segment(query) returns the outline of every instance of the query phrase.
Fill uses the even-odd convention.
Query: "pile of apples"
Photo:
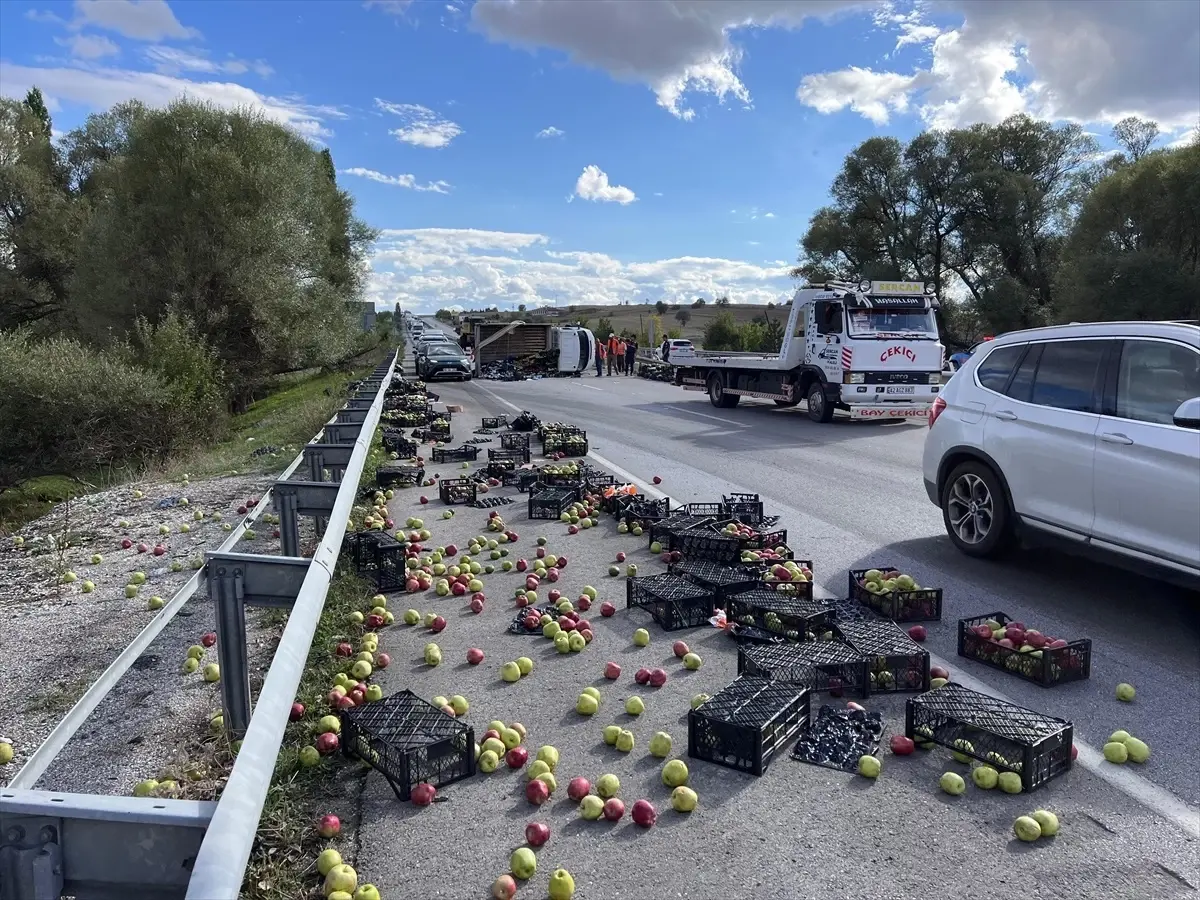
[[[597,525],[599,521],[599,511],[595,505],[590,502],[577,501],[560,514],[560,521],[568,525],[567,533],[574,536],[581,530],[587,530]]]
[[[396,526],[386,507],[387,493],[377,490],[372,497],[372,505],[370,509],[365,515],[362,521],[363,530],[370,531],[392,530]]]
[[[882,571],[878,569],[872,569],[867,571],[858,582],[859,587],[873,594],[884,594],[896,591],[908,591],[921,590],[920,585],[910,576],[894,570]]]
[[[792,560],[785,560],[769,568],[762,580],[771,583],[804,583],[812,581],[813,573],[811,569]],[[759,553],[764,551],[746,551],[750,553]]]
[[[317,857],[316,866],[318,873],[322,877],[321,894],[328,900],[381,900],[381,894],[375,885],[367,883],[358,884],[358,875],[354,868],[344,862],[339,852],[332,848],[327,848]]]
[[[1044,634],[1017,621],[1003,623],[994,618],[968,628],[967,638],[964,642],[964,654],[1002,666],[1010,671],[1031,676],[1043,666],[1042,659],[1045,650],[1059,650],[1068,647],[1067,641]],[[1082,661],[1074,654],[1052,654],[1051,676],[1059,675],[1063,668],[1078,668]]]
[[[525,765],[529,755],[528,751],[523,745],[528,736],[527,729],[520,722],[506,723],[500,720],[494,720],[489,723],[481,744],[477,748],[476,760],[480,771],[488,775],[496,771],[502,761],[511,769],[519,769]],[[557,751],[554,747],[544,747],[537,752],[556,765],[558,760]],[[552,771],[547,762],[547,768],[543,771]]]

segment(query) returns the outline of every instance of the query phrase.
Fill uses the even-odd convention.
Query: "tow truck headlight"
[[[928,374],[928,384],[940,384],[941,378],[940,373],[933,372]]]
[[[859,283],[858,287],[860,292],[865,293],[870,292],[872,284],[870,280],[864,280]]]
[[[843,381],[844,384],[861,384],[865,383],[865,373],[845,373]]]

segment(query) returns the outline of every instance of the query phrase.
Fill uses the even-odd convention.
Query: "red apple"
[[[526,590],[537,590],[540,584],[540,579],[535,575],[528,575],[525,581],[525,586]]]
[[[345,695],[341,690],[331,690],[327,695],[327,701],[331,707],[337,708],[340,700]]]
[[[340,642],[336,648],[336,655],[342,657],[349,657],[354,655],[354,650],[352,645],[347,642]]]
[[[1000,639],[997,642],[998,645],[1007,649],[1015,649],[1014,643],[1006,637]]]
[[[516,769],[523,767],[528,759],[528,750],[522,746],[517,746],[507,751],[505,755],[505,761],[509,768]]]
[[[523,620],[523,624],[526,629],[530,631],[537,629],[540,623],[540,618],[535,615],[530,615]]]
[[[525,793],[527,800],[532,804],[539,806],[546,802],[550,799],[550,792],[548,786],[542,781],[536,778],[526,783]]]
[[[602,617],[610,617],[614,615],[616,611],[616,607],[609,601],[605,601],[601,603],[600,610]]]
[[[567,533],[570,535],[577,535],[579,532],[579,527],[573,524],[568,526]]]
[[[518,559],[515,565],[516,571],[521,572],[525,572],[528,568],[528,562],[523,558]]]
[[[590,626],[586,627],[582,627],[577,629],[584,638],[586,643],[590,644],[594,638],[594,636]]]
[[[557,558],[555,565],[553,568],[561,570],[566,568],[568,562],[568,558],[564,555]]]
[[[421,783],[413,788],[410,795],[412,801],[414,805],[423,807],[428,806],[434,801],[437,792],[435,787],[431,784],[427,783]]]
[[[932,666],[930,669],[930,678],[942,678],[949,679],[950,675],[949,671],[943,667],[939,666]]]
[[[551,583],[554,583],[558,581],[560,576],[557,568],[550,568],[546,575],[546,580]]]
[[[546,555],[546,551],[544,546],[538,546],[535,552],[536,557],[540,559],[544,559]]]
[[[688,646],[684,641],[680,640],[674,642],[672,649],[674,654],[677,658],[681,658],[691,651]]]
[[[853,710],[865,712],[866,708],[860,704],[850,700],[847,704],[847,708]]]
[[[360,706],[364,704],[365,700],[365,691],[355,689],[349,692],[347,696],[353,703],[356,706]]]
[[[484,660],[485,656],[484,652],[478,648],[473,647],[468,650],[466,656],[467,662],[471,665],[478,665]]]
[[[1065,648],[1069,644],[1064,640],[1059,639],[1048,642],[1047,648],[1052,650]]]
[[[455,596],[462,596],[466,594],[466,587],[460,582],[457,581],[451,585],[451,593]]]
[[[289,718],[292,721],[296,721],[302,718],[305,712],[305,708],[303,704],[298,702],[294,702],[291,707]]]
[[[576,604],[579,610],[586,612],[590,609],[592,603],[591,598],[586,595],[582,595],[579,599]]]
[[[336,836],[340,833],[340,819],[335,815],[330,814],[322,816],[318,823],[317,828],[318,833],[324,838],[332,838]]]
[[[246,515],[248,512],[248,506],[242,505],[237,508],[237,515]]]
[[[379,653],[376,657],[375,668],[381,669],[386,668],[390,665],[390,656],[386,653]]]
[[[207,648],[214,646],[217,642],[217,636],[215,632],[210,632],[203,634],[200,640],[201,645]]]
[[[444,555],[448,557],[456,557],[458,554],[458,547],[454,544],[450,544],[446,546]]]
[[[552,603],[557,604],[562,597],[561,591],[557,589],[551,589],[547,596],[548,601]]]
[[[430,578],[426,576],[421,576],[418,578],[420,590],[427,590],[431,587],[432,583]]]
[[[505,874],[498,877],[492,885],[491,896],[494,900],[513,900],[517,890],[517,883],[511,875]]]
[[[316,748],[321,755],[328,755],[336,751],[339,745],[339,740],[337,735],[331,732],[327,732],[318,736],[315,742]]]
[[[626,553],[622,551],[616,554],[616,562],[620,563],[625,562],[627,557]]]
[[[572,631],[576,629],[577,623],[569,617],[564,615],[559,617],[557,621],[560,627],[564,631]]]
[[[456,718],[457,714],[454,708],[447,703],[441,706],[440,709],[443,713],[452,718]]]
[[[924,642],[927,637],[927,629],[921,625],[913,625],[908,629],[908,633],[911,639],[917,642]]]
[[[433,633],[440,633],[446,626],[446,620],[440,615],[435,618],[431,624],[430,629]]]
[[[655,668],[650,671],[649,676],[649,684],[653,687],[662,687],[666,682],[668,677],[666,670],[659,668]]]
[[[366,622],[367,627],[371,629],[377,629],[383,627],[386,621],[383,616],[375,614],[367,615]]]
[[[831,697],[840,698],[843,694],[843,681],[839,678],[830,678],[828,687],[828,691]]]
[[[420,588],[420,583],[418,579],[414,577],[406,578],[405,587],[408,593],[412,593],[417,592]]]
[[[342,694],[337,696],[337,700],[334,704],[338,710],[343,710],[353,708],[357,705],[353,697],[348,694]]]
[[[1071,758],[1073,761],[1077,759],[1078,754],[1078,750],[1076,746],[1072,743],[1071,752]]]
[[[166,549],[163,545],[159,544],[154,547],[153,552],[153,556],[161,556],[166,553]]]
[[[490,739],[490,738],[501,739],[500,732],[494,729],[488,729],[481,740],[481,742]]]
[[[976,625],[971,628],[971,631],[978,637],[989,640],[993,639],[993,631],[986,625]]]
[[[429,503],[429,498],[423,495],[419,498],[419,502],[424,505]]]
[[[652,480],[655,485],[662,484],[662,479],[659,475],[654,475]]]
[[[579,776],[572,779],[568,785],[568,795],[570,799],[577,802],[581,800],[591,792],[591,783],[586,777]]]
[[[604,671],[604,675],[607,679],[616,680],[620,677],[622,670],[620,665],[613,661],[609,661],[606,665]]]
[[[1026,642],[1036,649],[1041,649],[1047,646],[1049,642],[1045,636],[1036,632],[1026,632]]]
[[[129,549],[133,547],[133,543],[130,539],[126,538],[121,540],[121,545],[122,549]]]
[[[137,553],[143,553],[148,552],[150,548],[147,544],[143,542],[139,542],[136,547]]]
[[[506,537],[508,538],[509,542],[517,542],[519,539],[519,535],[514,531],[510,531],[506,533]]]
[[[603,815],[606,820],[612,822],[618,821],[623,817],[625,810],[624,802],[617,798],[613,797],[606,801],[603,808]]]
[[[534,822],[527,825],[525,829],[525,838],[527,843],[532,847],[539,847],[545,844],[550,838],[550,829],[546,824]]]
[[[484,609],[484,600],[482,594],[475,594],[472,598],[469,604],[469,607],[473,613],[480,614]]]
[[[631,815],[634,823],[643,828],[650,828],[655,824],[657,817],[657,812],[654,806],[646,799],[640,799],[633,804]]]
[[[890,748],[892,753],[896,755],[909,755],[913,753],[915,748],[913,740],[903,735],[893,735],[890,740]]]
[[[644,667],[637,670],[634,677],[637,684],[642,685],[647,684],[650,680],[650,676],[651,674],[649,669]]]

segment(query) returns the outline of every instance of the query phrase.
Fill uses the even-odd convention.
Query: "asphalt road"
[[[595,617],[597,640],[580,656],[559,657],[547,641],[505,635],[515,574],[488,578],[489,608],[480,616],[458,611],[462,602],[421,599],[415,607],[451,604],[450,627],[437,638],[447,662],[433,670],[418,662],[427,634],[391,630],[387,648],[398,662],[384,673],[388,692],[408,687],[423,696],[463,693],[473,701],[468,720],[480,731],[492,717],[529,725],[529,750],[548,742],[562,751],[556,799],[539,811],[524,801],[522,777],[502,771],[447,787],[447,801],[422,810],[398,802],[382,779],[372,776],[364,801],[358,870],[390,896],[483,897],[529,821],[546,821],[555,834],[539,854],[539,873],[517,896],[544,896],[549,872],[562,864],[574,874],[581,898],[746,897],[864,897],[971,896],[1186,897],[1200,887],[1196,810],[1200,789],[1194,768],[1200,749],[1200,632],[1195,594],[1051,550],[1023,551],[1004,563],[973,562],[952,550],[919,481],[923,428],[909,424],[811,423],[800,412],[756,404],[716,411],[704,397],[638,378],[585,378],[441,386],[442,399],[467,408],[456,420],[455,443],[470,434],[456,423],[517,408],[587,428],[593,455],[641,480],[662,476],[661,489],[678,501],[711,500],[731,491],[759,492],[801,556],[814,560],[817,580],[828,595],[845,595],[847,569],[889,563],[946,592],[943,622],[929,627],[928,648],[947,662],[955,679],[1074,722],[1082,760],[1071,772],[1028,797],[978,791],[953,799],[936,788],[941,771],[967,771],[941,750],[900,760],[884,752],[884,774],[877,783],[778,757],[761,779],[693,760],[689,766],[702,806],[688,817],[672,812],[646,745],[656,729],[673,734],[676,755],[686,758],[686,702],[697,691],[714,693],[736,676],[736,652],[715,629],[682,633],[707,663],[695,674],[670,663],[669,636],[651,624],[652,646],[635,650],[629,636],[647,617],[623,610],[623,584],[603,576],[617,549],[626,550],[646,575],[659,569],[642,542],[617,536],[609,525],[569,538],[558,523],[527,523],[518,503],[503,512],[523,538],[546,533],[553,551],[572,556],[562,587],[567,597],[593,583],[622,608],[611,620]],[[956,657],[956,619],[999,610],[1063,637],[1093,639],[1091,680],[1044,689]],[[564,787],[574,774],[595,778],[608,770],[620,775],[625,803],[648,796],[661,814],[655,830],[580,821]],[[1136,771],[1096,761],[1089,751],[1119,727],[1145,739],[1154,752]],[[1054,809],[1064,824],[1059,838],[1028,846],[1011,839],[1012,818],[1037,808]],[[463,540],[481,529],[486,514],[472,511],[432,525],[436,542]],[[609,722],[631,723],[639,744],[627,757],[602,744],[599,732]],[[498,680],[498,665],[523,653],[536,659],[535,675],[510,686]],[[658,691],[636,688],[627,676],[640,665],[666,665],[672,679]],[[572,711],[578,691],[594,682],[605,696],[599,715],[587,720]],[[903,697],[872,700],[893,734],[903,729]],[[421,507],[406,491],[393,505],[393,516],[436,519],[436,507]],[[645,694],[648,711],[635,721],[621,711],[624,696]],[[1134,704],[1118,703],[1113,689],[1122,680],[1138,686]],[[484,648],[489,658],[478,668],[463,663],[467,646]],[[616,684],[599,678],[609,658],[626,667]]]

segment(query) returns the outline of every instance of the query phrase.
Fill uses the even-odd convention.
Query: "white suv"
[[[1027,527],[1096,547],[1128,560],[1146,562],[1200,578],[1200,326],[1173,322],[1116,322],[1056,326],[1006,334],[980,347],[945,385],[931,411],[923,459],[923,475],[929,498],[942,509],[947,533],[961,552],[981,558],[996,555],[1010,545],[1018,528]]]

